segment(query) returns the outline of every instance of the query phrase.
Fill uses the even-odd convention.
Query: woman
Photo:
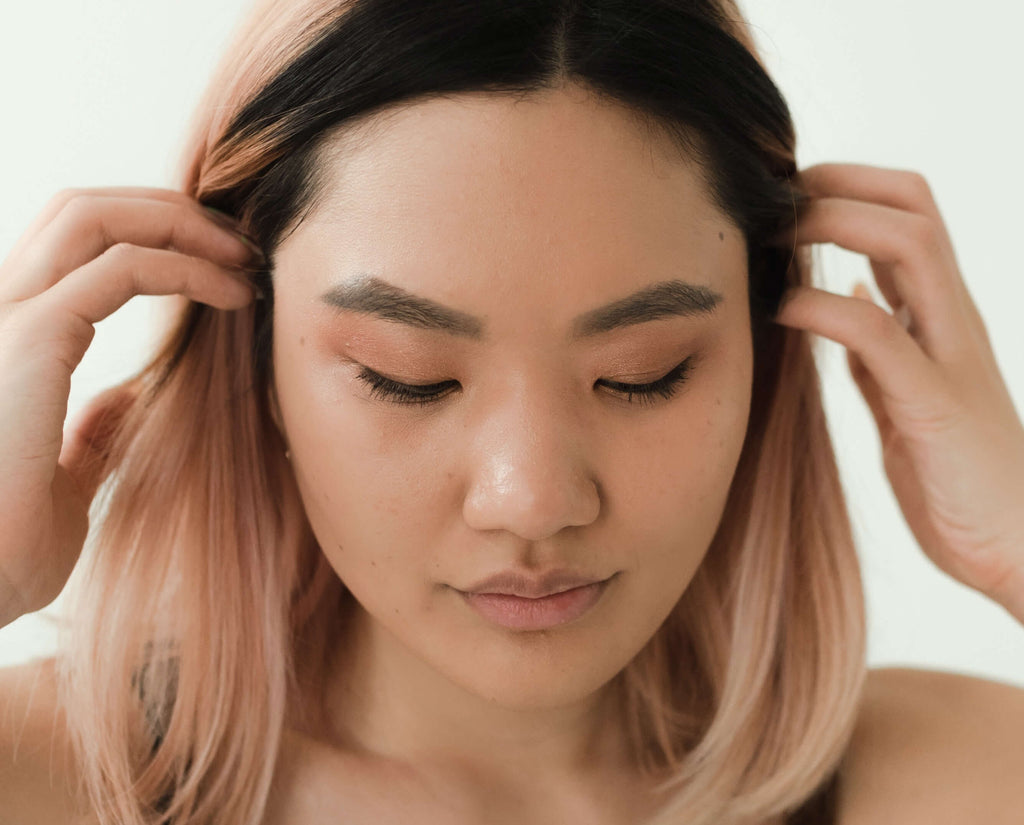
[[[996,772],[1024,768],[1021,692],[987,683],[866,674],[860,577],[807,332],[840,342],[883,436],[888,474],[919,543],[940,567],[1024,619],[1023,526],[1016,511],[1024,473],[1024,435],[927,186],[913,173],[837,164],[797,171],[792,123],[731,2],[274,2],[261,4],[223,62],[193,125],[180,191],[106,189],[60,193],[12,250],[0,273],[0,381],[7,399],[0,453],[0,608],[5,622],[50,602],[75,570],[72,630],[61,656],[31,674],[39,692],[8,676],[4,735],[0,792],[11,822],[189,823],[450,822],[710,823],[932,821],[951,810],[944,776],[956,776],[962,805],[985,822],[1013,812],[992,790],[1012,789]],[[137,293],[185,296],[162,347],[142,374],[100,398],[62,443],[68,381],[100,321]],[[866,255],[893,314],[860,295],[837,296],[812,287],[807,245],[829,241]],[[1004,719],[999,737],[950,739],[964,718],[983,726],[988,713]],[[97,530],[78,564],[91,514]],[[67,793],[44,792],[56,774]],[[940,783],[928,800],[912,789]]]

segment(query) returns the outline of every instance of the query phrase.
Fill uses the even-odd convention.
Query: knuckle
[[[83,194],[86,190],[79,188],[64,188],[56,193],[51,199],[51,204],[58,207],[62,207],[74,199]]]
[[[76,238],[84,234],[86,226],[89,232],[97,234],[104,249],[114,244],[114,234],[105,219],[104,213],[99,207],[101,196],[87,190],[77,190],[79,194],[67,200],[57,215],[57,219],[65,228],[65,233],[70,232]]]
[[[139,258],[143,251],[140,247],[130,243],[121,241],[110,246],[103,256],[110,264],[113,270],[113,275],[120,284],[134,289],[137,284]]]
[[[75,219],[85,218],[90,211],[90,201],[94,200],[95,196],[91,190],[80,188],[64,189],[56,198],[57,215],[64,217],[70,214]]]
[[[65,201],[59,213],[61,219],[75,224],[82,223],[89,219],[91,211],[90,197],[84,193],[79,195],[72,197]]]
[[[130,242],[120,241],[110,246],[102,256],[118,262],[130,261],[134,260],[138,253],[139,248]]]
[[[84,351],[92,341],[96,329],[84,317],[54,301],[48,291],[20,303],[17,312],[7,317],[0,333],[0,342],[10,351],[31,352],[37,354],[49,354],[58,359],[71,375],[78,364],[65,361],[68,347]]]
[[[916,171],[911,171],[907,173],[907,185],[912,193],[923,199],[925,198],[930,199],[933,193],[930,184],[924,175]]]
[[[906,233],[915,246],[930,252],[939,250],[941,245],[940,229],[931,218],[919,215],[910,215],[907,220]]]
[[[165,247],[172,251],[182,251],[189,248],[190,242],[201,233],[202,224],[197,222],[198,217],[173,206],[162,207],[166,214],[164,240]]]

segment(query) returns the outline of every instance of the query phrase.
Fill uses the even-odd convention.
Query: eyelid
[[[450,385],[457,383],[453,380],[449,380],[438,382],[423,384],[415,384],[388,377],[367,367],[362,367],[361,373],[416,391],[427,392],[446,388]]]
[[[378,399],[398,406],[421,405],[429,404],[440,400],[448,394],[444,390],[458,383],[454,381],[447,381],[418,385],[401,382],[383,375],[365,366],[361,366],[356,377],[370,387],[369,395],[371,399]]]
[[[357,378],[370,386],[370,397],[400,406],[416,405],[421,406],[439,402],[450,394],[446,390],[458,385],[457,381],[451,380],[420,385],[401,382],[383,375],[362,365]],[[644,383],[632,383],[601,379],[595,382],[595,386],[602,385],[618,393],[627,395],[625,400],[631,405],[656,404],[658,395],[664,400],[672,398],[682,384],[687,383],[698,354],[692,354],[681,363],[658,378]],[[633,395],[639,396],[642,401],[634,402]]]
[[[657,403],[654,396],[660,396],[665,400],[671,399],[682,385],[688,381],[697,360],[697,354],[689,356],[682,362],[659,378],[643,383],[628,383],[602,379],[597,382],[619,393],[626,393],[628,403],[632,403],[632,396],[637,395],[641,397],[644,404]]]

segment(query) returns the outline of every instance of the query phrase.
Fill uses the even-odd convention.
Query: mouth
[[[466,588],[458,588],[463,592],[473,594],[487,594],[513,596],[529,599],[538,599],[554,595],[577,588],[599,583],[610,577],[593,576],[565,568],[550,570],[540,575],[516,569],[510,569],[488,577]]]
[[[498,626],[515,630],[543,630],[567,624],[580,618],[594,608],[615,576],[572,587],[537,597],[529,597],[506,593],[457,591],[470,608],[483,618]]]

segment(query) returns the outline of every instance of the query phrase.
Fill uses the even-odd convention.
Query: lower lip
[[[595,605],[602,595],[610,579],[540,598],[534,599],[501,594],[475,594],[460,592],[468,605],[484,618],[502,627],[518,630],[542,630],[568,623],[582,616]]]

